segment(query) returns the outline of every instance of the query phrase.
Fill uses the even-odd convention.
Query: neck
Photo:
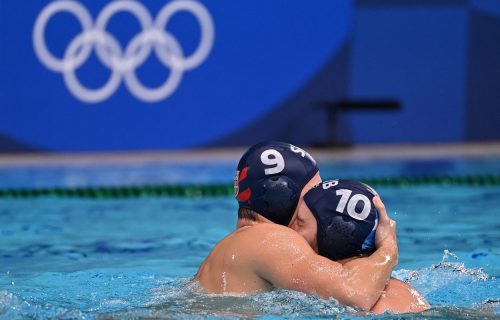
[[[243,227],[252,226],[261,223],[261,222],[248,219],[238,219],[236,228],[238,229]]]
[[[252,226],[263,223],[273,223],[273,222],[259,214],[256,218],[255,220],[247,219],[243,218],[239,218],[237,222],[237,229],[243,227]]]

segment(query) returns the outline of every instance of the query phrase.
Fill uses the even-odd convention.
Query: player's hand
[[[388,249],[391,254],[391,258],[396,260],[394,265],[398,264],[397,263],[398,255],[398,247],[396,233],[396,221],[390,219],[387,213],[384,205],[380,198],[377,196],[373,198],[373,202],[379,214],[378,225],[375,238],[375,244],[377,249],[382,248]]]

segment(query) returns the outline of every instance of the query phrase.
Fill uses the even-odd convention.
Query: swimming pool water
[[[236,203],[231,197],[211,198],[141,198],[92,200],[44,197],[27,199],[0,199],[0,318],[128,318],[151,317],[183,318],[218,317],[226,318],[255,317],[270,318],[284,316],[304,319],[330,317],[350,318],[365,317],[355,310],[338,304],[333,300],[323,300],[311,295],[281,290],[244,297],[219,296],[202,294],[190,279],[213,246],[235,228],[236,220]],[[408,282],[424,294],[433,307],[430,311],[407,318],[500,318],[500,223],[498,219],[500,204],[500,188],[496,186],[417,186],[377,188],[385,203],[389,213],[398,223],[400,259],[393,276]],[[381,166],[373,171],[388,170]],[[400,316],[383,315],[387,318]],[[217,168],[216,173],[226,169]]]

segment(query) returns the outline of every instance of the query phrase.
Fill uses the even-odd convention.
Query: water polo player
[[[373,241],[378,214],[372,202],[377,193],[371,188],[359,182],[343,180],[336,180],[327,182],[318,187],[310,189],[321,181],[317,164],[313,157],[301,148],[284,142],[266,141],[257,144],[248,149],[241,158],[238,164],[234,180],[235,195],[239,204],[238,217],[255,219],[255,213],[275,223],[290,227],[298,232],[308,241],[319,254],[334,260],[343,259],[365,253],[371,253],[375,249]],[[302,211],[304,195],[308,192],[307,201],[314,215],[308,215]]]
[[[376,203],[379,214],[379,226],[375,237],[376,249],[370,256],[355,259],[342,264],[317,254],[302,236],[290,228],[277,224],[245,207],[239,208],[253,214],[251,218],[245,216],[238,219],[238,228],[223,239],[214,247],[200,267],[195,277],[203,291],[211,293],[239,295],[271,290],[277,288],[300,291],[326,298],[333,298],[344,304],[360,308],[367,311],[373,308],[379,300],[398,258],[395,227],[388,216],[380,200]],[[248,178],[239,174],[237,178]],[[284,217],[282,223],[286,223]]]
[[[249,218],[254,221],[256,213],[275,223],[290,227],[303,235],[318,253],[333,260],[337,260],[365,253],[371,253],[375,249],[373,241],[378,214],[372,202],[373,197],[377,195],[373,189],[359,182],[342,180],[329,181],[318,188],[310,189],[321,181],[317,164],[313,157],[301,148],[284,142],[266,141],[257,144],[248,149],[240,159],[234,179],[235,195],[239,203],[238,218]],[[302,207],[304,196],[309,190],[308,207],[313,209],[314,217],[297,209]],[[342,196],[327,197],[325,194],[343,192]],[[361,239],[365,242],[360,244]]]
[[[373,189],[359,182],[342,180],[328,181],[309,191],[314,185],[321,180],[315,160],[305,151],[286,142],[261,142],[251,147],[241,158],[235,177],[235,194],[240,206],[238,212],[238,227],[248,225],[248,220],[266,219],[276,223],[288,226],[298,232],[318,254],[333,260],[339,260],[371,253],[375,250],[374,240],[378,219],[378,213],[373,202],[374,196],[379,196]],[[416,291],[406,284],[391,278],[386,287],[384,294],[375,307],[374,311],[381,312],[388,310],[403,312],[424,310],[429,307],[422,295],[414,296]],[[303,198],[309,190],[304,203]]]

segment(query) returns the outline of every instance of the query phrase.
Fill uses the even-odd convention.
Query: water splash
[[[43,318],[86,319],[105,318],[113,319],[150,317],[157,318],[238,318],[259,317],[316,318],[372,317],[358,312],[358,310],[342,305],[333,299],[322,299],[316,296],[294,291],[277,290],[240,297],[221,294],[204,294],[197,282],[190,278],[168,277],[150,273],[126,272],[118,272],[89,270],[70,273],[44,273],[31,278],[28,282],[19,280],[15,288],[11,289],[0,291],[0,319],[23,318]],[[485,273],[482,269],[467,268],[457,255],[446,250],[440,262],[425,268],[416,270],[397,270],[392,275],[412,285],[432,304],[433,308],[421,314],[399,315],[384,314],[381,318],[470,318],[477,319],[498,318],[500,314],[500,284],[498,279]],[[47,288],[47,283],[54,284]]]
[[[39,319],[49,318],[68,319],[91,319],[95,318],[91,314],[87,314],[79,310],[53,306],[49,304],[44,304],[38,305],[32,302],[20,298],[14,294],[6,291],[0,291],[0,319],[16,319],[20,318]]]
[[[442,261],[438,264],[430,267],[436,269],[445,269],[453,271],[451,272],[456,272],[469,275],[474,276],[474,279],[479,280],[488,280],[489,276],[485,273],[483,268],[475,269],[470,269],[466,268],[464,262],[449,262],[450,256],[455,260],[459,260],[459,257],[455,254],[445,249],[443,254]]]
[[[236,296],[221,294],[204,294],[196,281],[185,281],[185,285],[181,288],[168,285],[160,287],[154,290],[155,298],[150,301],[148,305],[154,310],[154,315],[158,317],[163,316],[170,316],[179,312],[189,318],[202,316],[230,318],[232,317],[239,318],[270,316],[306,317],[308,318],[320,316],[337,316],[343,314],[357,312],[354,308],[347,307],[332,299],[327,300],[300,292],[285,290],[276,290],[244,296]]]
[[[500,295],[499,289],[500,285],[499,279],[486,274],[482,268],[467,268],[464,262],[461,262],[459,256],[445,249],[441,262],[420,270],[409,270],[401,269],[393,272],[393,276],[412,285],[425,296],[432,306],[437,307],[443,307],[476,308],[480,301],[492,300],[495,301]]]
[[[460,259],[459,258],[457,255],[451,252],[447,249],[445,249],[444,252],[442,259],[442,263],[446,262],[451,257],[452,257],[456,260]]]

